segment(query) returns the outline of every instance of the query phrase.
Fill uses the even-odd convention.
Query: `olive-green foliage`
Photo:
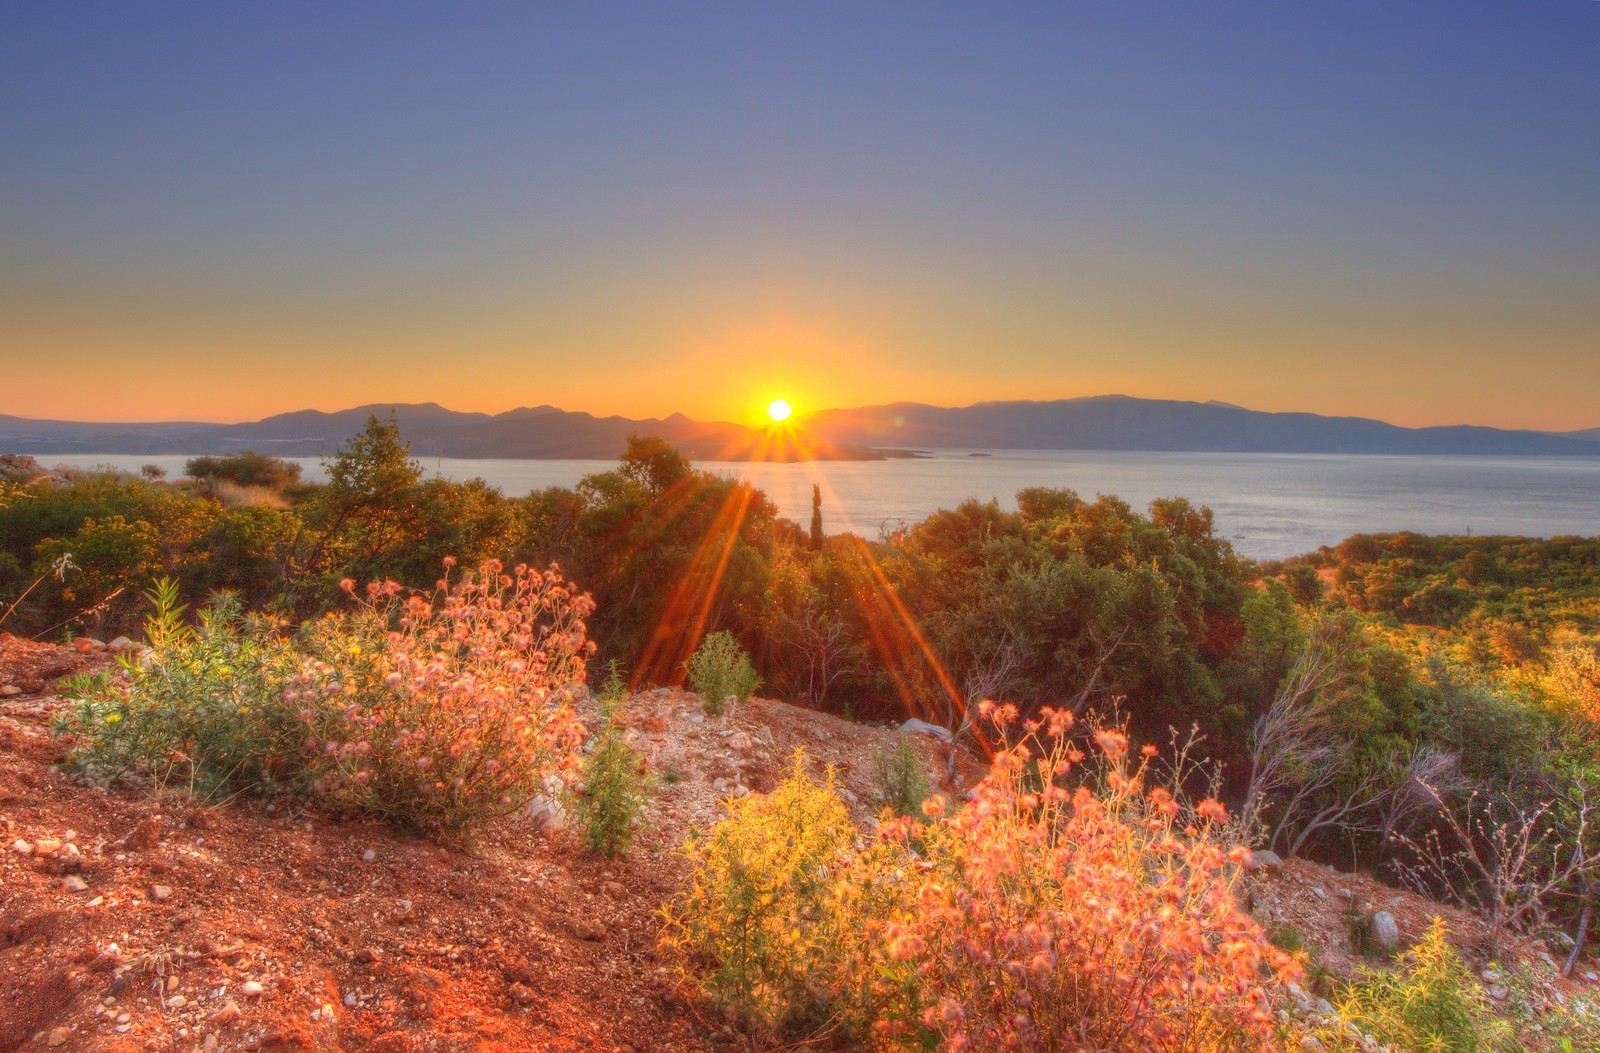
[[[908,816],[920,815],[923,802],[932,791],[921,751],[910,735],[901,734],[892,750],[878,756],[880,782],[885,801],[897,814]]]
[[[239,453],[220,456],[205,456],[189,459],[185,465],[185,475],[199,482],[210,485],[220,480],[225,480],[244,487],[258,487],[278,491],[298,482],[301,472],[300,464],[253,451],[244,451]]]
[[[885,580],[914,621],[938,663],[925,661],[921,645],[888,603],[870,623],[890,641],[889,654],[878,654],[921,705],[936,712],[975,693],[1014,701],[1028,711],[1049,703],[1087,709],[1121,698],[1136,728],[1160,735],[1168,724],[1214,713],[1222,697],[1215,674],[1243,637],[1239,608],[1249,594],[1246,568],[1214,532],[1210,512],[1178,499],[1155,501],[1145,517],[1112,496],[1088,502],[1069,491],[1032,489],[1019,492],[1017,514],[974,501],[934,514],[875,556]]]
[[[569,769],[582,732],[570,703],[590,652],[582,624],[593,605],[556,574],[520,568],[507,575],[493,562],[441,582],[434,594],[403,594],[398,585],[374,583],[354,614],[313,619],[293,640],[278,635],[275,622],[241,615],[237,599],[222,596],[204,609],[193,632],[183,625],[175,588],[167,581],[152,594],[156,609],[146,628],[153,648],[118,674],[75,685],[77,703],[54,728],[74,738],[68,765],[97,780],[143,777],[214,800],[243,792],[309,794],[335,809],[373,815],[432,832],[461,836],[492,816],[511,813],[546,788],[546,779]]]
[[[28,499],[0,504],[0,596],[16,596],[69,552],[74,570],[33,590],[8,622],[11,630],[35,635],[71,628],[103,636],[136,632],[142,616],[139,596],[162,577],[177,581],[183,599],[197,607],[214,591],[236,593],[245,609],[304,618],[339,603],[339,579],[381,577],[424,582],[436,577],[441,560],[449,554],[469,564],[510,554],[525,530],[521,507],[478,479],[462,483],[422,479],[393,423],[374,420],[329,463],[334,481],[325,487],[294,483],[297,466],[255,453],[196,459],[189,466],[203,485],[168,486],[120,472],[73,473],[66,481],[28,487]],[[281,487],[269,503],[233,503],[224,499],[246,482],[263,491]]]
[[[798,527],[777,521],[773,504],[749,484],[697,470],[661,438],[633,436],[616,469],[583,478],[573,491],[549,490],[534,494],[524,503],[528,533],[519,556],[534,562],[558,561],[597,601],[596,637],[603,643],[602,657],[627,665],[640,683],[669,683],[677,679],[704,625],[734,625],[753,639],[770,606],[769,577],[780,535],[787,544],[804,544]]]
[[[202,610],[195,631],[184,631],[169,582],[159,594],[148,632],[155,649],[141,660],[124,660],[120,674],[79,681],[71,687],[77,703],[56,724],[55,731],[75,737],[68,766],[94,779],[112,780],[130,776],[148,777],[163,787],[180,788],[210,801],[249,791],[269,793],[296,788],[301,772],[303,729],[281,697],[281,688],[294,666],[293,656],[267,623],[241,616],[237,601],[223,597]]]
[[[585,846],[592,852],[610,857],[626,851],[637,835],[646,801],[642,757],[625,740],[621,717],[628,698],[626,687],[613,669],[599,695],[601,727],[585,763],[579,786],[571,798]]]
[[[1600,632],[1600,539],[1572,537],[1553,538],[1428,536],[1405,532],[1385,535],[1356,535],[1332,549],[1324,548],[1314,555],[1320,565],[1335,567],[1335,598],[1361,611],[1392,616],[1401,623],[1461,630],[1482,640],[1484,651],[1515,662],[1532,656],[1518,631],[1537,637],[1560,626],[1588,633]],[[1493,640],[1495,627],[1501,627],[1502,640]]]
[[[712,715],[720,714],[725,707],[727,698],[732,697],[743,703],[761,683],[747,655],[730,632],[721,631],[707,635],[687,664],[687,679],[699,694],[706,712]]]
[[[1517,1049],[1510,1026],[1496,1017],[1478,984],[1447,939],[1448,931],[1437,917],[1425,935],[1405,956],[1396,969],[1364,969],[1346,991],[1338,1006],[1339,1016],[1393,1049],[1429,1053],[1489,1053]]]

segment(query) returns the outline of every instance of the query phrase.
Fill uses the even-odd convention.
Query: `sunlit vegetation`
[[[720,631],[707,635],[686,664],[687,679],[699,694],[708,715],[720,715],[730,699],[738,703],[745,701],[759,685],[759,679],[748,657],[730,632]]]
[[[171,590],[162,590],[148,633],[154,646],[143,659],[125,661],[118,674],[76,685],[77,705],[56,727],[75,741],[68,765],[103,781],[139,776],[216,801],[242,793],[308,795],[331,809],[378,816],[420,829],[461,836],[491,817],[516,810],[547,789],[546,780],[575,772],[582,731],[572,706],[590,651],[582,621],[591,604],[557,574],[520,567],[508,574],[492,560],[474,571],[444,577],[432,593],[407,592],[391,581],[370,584],[349,611],[310,621],[295,635],[283,634],[273,620],[242,614],[236,600],[223,598],[202,609],[196,629],[178,628]]]
[[[1448,934],[1443,922],[1437,919],[1394,970],[1369,968],[1343,992],[1339,1018],[1394,1049],[1462,1053],[1487,1053],[1518,1050],[1511,1027],[1493,1013],[1490,1001],[1446,938]],[[1332,1028],[1320,1038],[1335,1048],[1358,1048],[1341,1028]]]
[[[660,439],[633,438],[615,468],[563,487],[511,498],[480,482],[424,481],[393,423],[375,419],[328,461],[330,482],[314,486],[259,455],[196,459],[186,481],[93,472],[0,495],[0,610],[13,633],[147,636],[151,658],[80,694],[73,763],[92,777],[142,777],[204,794],[287,793],[456,834],[568,782],[582,834],[596,853],[626,852],[640,816],[644,781],[615,719],[630,688],[689,684],[712,711],[756,689],[801,705],[867,719],[932,721],[955,740],[938,813],[913,745],[884,758],[885,835],[866,845],[829,789],[799,768],[775,794],[750,796],[694,849],[695,881],[673,909],[669,940],[694,983],[755,1032],[790,1036],[830,1029],[876,1047],[1243,1049],[1267,1041],[1262,1017],[1285,970],[1249,919],[1230,914],[1233,846],[1336,861],[1481,912],[1495,934],[1538,933],[1567,949],[1589,944],[1600,878],[1600,540],[1360,535],[1297,559],[1259,566],[1215,534],[1209,511],[1174,496],[1137,511],[1114,497],[1029,488],[1011,511],[972,500],[877,539],[802,530],[748,484],[700,471]],[[1350,989],[1372,1029],[1401,1036],[1397,1006],[1456,967],[1428,943],[1393,982]],[[585,751],[569,702],[589,653],[632,674],[607,694]],[[1487,1050],[1500,1040],[1464,986],[1441,1002]],[[954,808],[959,750],[995,765],[971,803]],[[1076,907],[1087,898],[1116,907],[1118,925]],[[998,725],[982,716],[991,700],[1018,719]],[[478,571],[437,575],[447,556]],[[1159,745],[1154,771],[1128,760]],[[1086,726],[1121,729],[1096,745]],[[1204,814],[1175,803],[1215,798]]]
[[[628,696],[624,684],[614,671],[607,678],[598,695],[599,727],[570,797],[585,846],[592,852],[609,857],[625,852],[637,836],[644,817],[646,778],[644,758],[627,741],[621,720]]]
[[[1119,731],[1099,731],[1092,763],[1070,742],[1071,714],[1046,710],[1018,744],[1001,755],[971,802],[948,814],[945,797],[929,797],[922,816],[886,822],[874,841],[861,844],[831,784],[812,780],[798,755],[791,776],[771,795],[738,802],[730,817],[687,850],[695,869],[688,888],[668,909],[666,943],[704,992],[752,1029],[775,1038],[842,1032],[855,1047],[877,1049],[1066,1049],[1219,1051],[1274,1048],[1273,1009],[1298,967],[1268,941],[1231,892],[1244,851],[1216,835],[1226,810],[1209,798],[1190,810],[1148,779]],[[1016,729],[1012,710],[995,710],[1000,734]]]

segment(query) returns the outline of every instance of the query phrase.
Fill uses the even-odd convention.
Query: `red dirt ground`
[[[56,678],[109,664],[107,654],[0,639],[0,687],[14,683],[22,693],[0,698],[0,993],[0,1053],[26,1048],[95,1051],[192,1050],[575,1050],[660,1051],[728,1050],[745,1044],[710,1013],[677,995],[675,980],[655,950],[659,908],[677,887],[685,866],[674,850],[692,828],[716,822],[726,795],[771,789],[799,745],[819,764],[834,765],[858,820],[875,813],[876,755],[893,744],[895,733],[757,699],[722,717],[705,717],[694,696],[665,691],[643,693],[629,704],[630,736],[658,774],[642,842],[620,860],[589,857],[565,831],[538,833],[529,819],[500,820],[470,851],[404,835],[378,823],[342,821],[247,801],[205,808],[176,795],[86,787],[53,770],[68,749],[46,730],[62,701],[49,693]],[[12,849],[18,839],[35,848],[28,856]]]

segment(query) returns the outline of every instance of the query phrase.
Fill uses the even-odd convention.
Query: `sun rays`
[[[709,629],[715,628],[720,606],[737,600],[723,594],[729,566],[745,537],[746,525],[764,497],[747,481],[729,481],[715,509],[708,514],[696,495],[714,482],[703,473],[695,473],[670,485],[656,497],[650,537],[666,534],[687,515],[705,522],[676,570],[631,680],[635,686],[646,683],[682,683],[684,667]],[[943,722],[962,722],[968,701],[896,589],[872,545],[852,534],[832,554],[852,567],[854,604],[880,665],[885,671],[904,712]],[[769,410],[774,425],[759,432],[753,454],[756,460],[814,461],[818,452],[804,429]],[[834,495],[825,476],[817,481],[831,500]]]

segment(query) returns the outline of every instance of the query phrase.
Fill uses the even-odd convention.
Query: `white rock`
[[[951,733],[948,729],[917,718],[910,718],[902,723],[898,730],[903,733],[920,734],[936,737],[947,743],[951,741]]]
[[[376,860],[377,854],[374,850],[370,848],[363,852],[362,858],[364,861],[371,862]]]
[[[264,987],[260,982],[253,980],[244,983],[240,989],[242,994],[247,997],[260,997],[264,992]]]
[[[26,856],[31,855],[34,851],[34,846],[26,840],[20,838],[13,842],[12,849],[17,854]]]
[[[81,877],[77,875],[71,875],[64,879],[64,887],[69,891],[78,892],[87,891],[88,887],[87,882]]]
[[[1386,911],[1378,911],[1371,917],[1369,924],[1369,934],[1376,945],[1386,951],[1394,951],[1399,947],[1400,935],[1397,923],[1392,915]]]
[[[158,884],[152,886],[150,891],[152,899],[158,902],[168,900],[172,895],[173,889],[168,886]]]
[[[1258,870],[1268,873],[1276,873],[1282,869],[1283,861],[1279,855],[1269,849],[1260,849],[1252,852],[1249,861],[1246,865],[1248,869],[1253,871]]]

